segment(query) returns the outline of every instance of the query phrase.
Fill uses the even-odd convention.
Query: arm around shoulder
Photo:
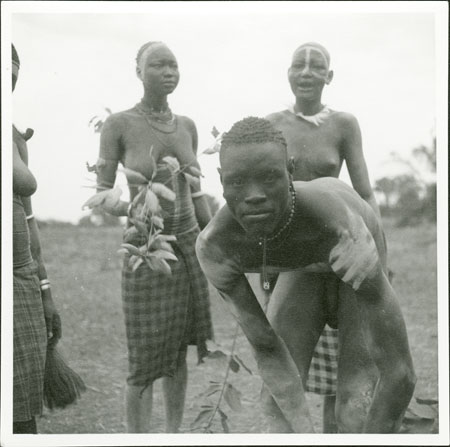
[[[374,237],[366,224],[364,217],[367,211],[361,199],[347,186],[334,179],[335,187],[331,188],[330,179],[321,179],[308,184],[301,196],[301,200],[306,204],[302,207],[315,221],[318,228],[322,233],[329,249],[328,262],[335,274],[344,282],[348,284],[356,291],[362,287],[371,286],[371,281],[382,269],[379,252]]]

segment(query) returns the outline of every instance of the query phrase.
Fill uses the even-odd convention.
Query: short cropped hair
[[[255,117],[247,117],[235,123],[228,132],[224,133],[221,142],[220,156],[222,157],[227,148],[231,146],[236,146],[254,143],[262,143],[271,142],[279,144],[286,150],[287,148],[287,144],[283,134],[274,127],[271,122],[266,119]]]

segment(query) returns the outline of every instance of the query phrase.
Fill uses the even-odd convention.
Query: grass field
[[[127,372],[127,358],[120,290],[120,257],[116,254],[121,238],[121,228],[98,228],[92,229],[68,226],[48,225],[41,227],[41,239],[49,277],[52,282],[55,299],[63,321],[63,337],[59,348],[70,365],[85,379],[88,389],[77,404],[64,410],[50,412],[46,410],[38,422],[40,433],[124,433],[124,385]],[[398,293],[405,318],[417,376],[416,396],[437,398],[437,307],[436,284],[436,226],[430,225],[399,229],[386,222],[390,264],[395,273],[394,286]],[[239,331],[236,352],[255,374],[251,375],[241,369],[238,373],[231,373],[230,381],[242,394],[243,410],[234,412],[223,406],[229,417],[230,431],[236,433],[254,433],[263,432],[258,400],[261,384],[245,337]],[[221,381],[226,369],[216,360],[210,360],[197,367],[195,349],[191,347],[188,356],[189,379],[186,408],[182,431],[188,431],[204,401],[196,396],[207,388],[209,380]],[[211,293],[211,299],[216,343],[230,349],[236,324],[215,293]],[[164,414],[160,382],[156,381],[153,418],[153,432],[164,432]],[[321,398],[308,394],[316,431],[321,431]]]

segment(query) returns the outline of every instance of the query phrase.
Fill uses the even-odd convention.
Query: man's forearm
[[[282,339],[278,338],[275,352],[254,351],[260,374],[264,382],[281,411],[295,433],[313,433],[314,431],[300,375],[296,366]]]
[[[253,350],[260,374],[275,401],[294,432],[301,433],[313,433],[313,428],[300,375],[293,359],[282,339],[276,334],[267,319],[251,289],[245,277],[235,281],[234,286],[228,287],[228,293],[223,290],[219,293],[224,299],[235,317],[238,321]]]

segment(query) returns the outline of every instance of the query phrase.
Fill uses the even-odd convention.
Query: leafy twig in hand
[[[171,267],[167,261],[178,261],[169,242],[176,240],[175,236],[160,234],[164,226],[159,199],[160,197],[173,202],[176,197],[174,192],[164,185],[153,181],[156,175],[157,166],[152,154],[153,145],[149,152],[152,168],[151,180],[139,172],[126,168],[121,169],[125,174],[130,182],[137,185],[139,191],[132,201],[130,209],[135,211],[134,218],[129,220],[132,225],[126,230],[124,242],[118,252],[130,254],[129,263],[134,272],[144,262],[153,270],[161,271],[166,274],[171,274]],[[107,203],[112,208],[119,202],[122,191],[118,187],[99,192],[92,197],[85,203],[84,207],[94,208]],[[140,248],[128,243],[138,234],[144,235],[146,242]]]

